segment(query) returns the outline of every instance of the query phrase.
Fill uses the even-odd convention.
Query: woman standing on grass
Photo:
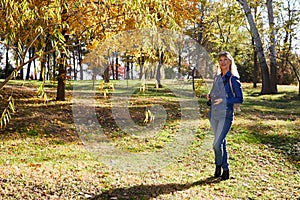
[[[225,180],[229,179],[229,170],[228,157],[226,147],[226,136],[230,129],[231,128],[234,116],[234,104],[237,103],[241,104],[243,101],[243,95],[239,78],[239,74],[233,58],[230,53],[225,51],[220,53],[218,57],[219,69],[219,73],[215,77],[212,89],[208,95],[207,94],[208,104],[210,107],[209,118],[212,129],[214,133],[214,139],[213,146],[215,157],[215,163],[216,167],[215,170],[214,177],[217,178],[221,177],[221,180]],[[220,173],[223,168],[223,174]]]

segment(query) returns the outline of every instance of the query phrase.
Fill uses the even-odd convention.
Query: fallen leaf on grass
[[[29,168],[30,167],[33,167],[38,168],[36,167],[41,167],[41,164],[39,163],[33,163],[32,162],[28,163]]]

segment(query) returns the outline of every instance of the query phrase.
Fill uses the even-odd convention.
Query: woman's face
[[[219,65],[221,69],[222,72],[226,72],[230,70],[230,66],[232,62],[231,61],[230,59],[225,56],[220,56],[219,59]]]

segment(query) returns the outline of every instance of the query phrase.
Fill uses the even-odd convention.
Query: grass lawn
[[[200,113],[197,117],[197,129],[193,131],[191,143],[184,151],[176,156],[166,165],[142,172],[123,170],[113,168],[87,149],[87,142],[81,140],[82,136],[75,125],[72,110],[72,94],[71,85],[67,86],[67,100],[63,102],[54,101],[56,93],[55,87],[50,83],[45,84],[48,101],[38,98],[36,92],[39,83],[34,81],[28,82],[14,81],[1,90],[1,113],[6,104],[5,99],[12,94],[15,101],[16,110],[8,126],[0,132],[0,199],[155,199],[196,199],[300,199],[300,98],[297,93],[299,86],[278,86],[279,93],[272,95],[259,95],[260,88],[253,89],[250,84],[243,84],[245,102],[242,106],[242,112],[236,113],[234,124],[227,138],[231,178],[226,181],[221,181],[212,178],[214,171],[213,152],[211,142],[212,138],[207,117],[207,109],[204,98],[197,99]],[[117,86],[113,92],[109,87],[104,97],[104,91],[98,91],[95,95],[95,114],[104,134],[112,145],[130,154],[137,154],[156,155],[163,151],[177,136],[184,135],[184,130],[188,131],[189,126],[177,131],[182,115],[180,111],[180,104],[171,91],[163,88],[156,91],[151,85],[146,92],[142,93],[137,89],[129,99],[129,112],[134,123],[146,128],[151,127],[151,123],[144,124],[145,108],[158,104],[164,108],[165,118],[158,134],[147,138],[129,134],[125,131],[115,122],[112,110],[111,94],[123,92]],[[154,121],[161,119],[157,115]],[[181,146],[174,146],[179,151]],[[193,123],[193,117],[188,119]]]

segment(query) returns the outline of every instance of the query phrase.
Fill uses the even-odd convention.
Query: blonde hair
[[[228,51],[223,51],[218,54],[218,58],[223,57],[223,56],[228,58],[231,62],[230,69],[232,75],[238,77],[236,78],[240,78],[237,68],[236,63],[235,65],[234,59]],[[218,67],[218,74],[221,73],[220,67]]]

